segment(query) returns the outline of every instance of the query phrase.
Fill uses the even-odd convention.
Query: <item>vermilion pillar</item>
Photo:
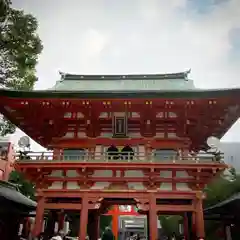
[[[44,197],[40,197],[38,200],[38,202],[36,212],[35,223],[32,234],[33,237],[37,237],[42,231],[42,229],[44,218],[44,209],[45,199]]]
[[[196,234],[199,240],[200,239],[204,239],[205,237],[204,219],[204,218],[202,202],[202,198],[200,197],[196,199]]]
[[[183,226],[184,236],[185,240],[189,240],[189,233],[188,218],[188,214],[186,213],[184,213],[183,218]]]
[[[149,240],[154,240],[158,239],[158,235],[157,220],[157,216],[156,201],[156,197],[153,195],[150,196],[149,207]]]
[[[88,210],[89,206],[88,201],[88,197],[85,195],[82,199],[81,209],[80,216],[80,222],[79,235],[79,239],[81,239],[85,240],[87,232],[88,216]]]

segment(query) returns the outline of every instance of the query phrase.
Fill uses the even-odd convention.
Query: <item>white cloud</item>
[[[85,57],[95,58],[99,57],[99,56],[103,50],[109,42],[109,37],[103,33],[95,29],[89,29],[85,34],[83,41],[80,47],[81,47],[82,52],[81,52],[84,56]]]

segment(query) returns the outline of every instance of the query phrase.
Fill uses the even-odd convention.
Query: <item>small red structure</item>
[[[90,238],[96,240],[99,234],[93,230],[98,229],[99,214],[106,213],[107,208],[111,205],[136,205],[140,213],[147,215],[149,228],[149,239],[157,240],[157,214],[189,214],[187,223],[192,222],[185,229],[189,227],[196,238],[204,238],[204,224],[202,202],[204,195],[202,191],[206,184],[217,174],[221,173],[227,166],[218,156],[199,154],[199,150],[207,150],[206,141],[209,136],[221,138],[238,118],[240,111],[240,89],[210,90],[195,89],[192,81],[188,79],[188,72],[172,74],[132,75],[83,75],[61,74],[61,78],[53,88],[45,91],[24,91],[0,90],[1,112],[11,121],[36,141],[53,152],[43,153],[31,153],[31,160],[22,160],[16,163],[16,168],[23,172],[27,178],[36,183],[38,202],[36,217],[36,222],[33,234],[38,235],[42,230],[44,210],[58,210],[61,215],[70,210],[80,211],[79,239],[85,239],[87,232]],[[117,236],[117,223],[112,222],[113,232]]]
[[[14,147],[12,143],[9,139],[10,138],[2,137],[0,139],[0,180],[8,181],[9,175],[13,169],[13,167],[15,160],[15,154]]]

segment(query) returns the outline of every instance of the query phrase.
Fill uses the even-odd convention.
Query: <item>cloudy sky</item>
[[[112,73],[116,74],[137,73],[158,73],[182,71],[192,68],[190,77],[194,80],[196,87],[211,88],[240,87],[240,0],[70,0],[53,0],[49,1],[29,0],[13,0],[14,7],[22,9],[27,13],[33,14],[39,21],[39,34],[43,42],[44,49],[40,57],[37,72],[39,80],[35,88],[42,89],[51,87],[59,77],[58,71],[87,74],[88,73],[96,74],[100,73],[107,74]],[[223,139],[226,141],[240,141],[240,123],[236,123]],[[18,132],[15,137],[16,140],[22,133]]]

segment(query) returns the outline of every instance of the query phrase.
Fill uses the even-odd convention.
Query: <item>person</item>
[[[52,237],[51,240],[63,240],[63,239],[65,235],[63,230],[61,230],[55,235],[57,236]]]
[[[110,227],[106,227],[104,231],[101,239],[104,240],[114,240],[114,236],[112,231]]]
[[[117,147],[113,145],[112,145],[108,148],[107,153],[109,161],[110,160],[115,160],[119,159],[119,152]]]
[[[121,151],[121,156],[123,160],[133,160],[134,152],[132,148],[128,145],[127,145],[123,147]]]

